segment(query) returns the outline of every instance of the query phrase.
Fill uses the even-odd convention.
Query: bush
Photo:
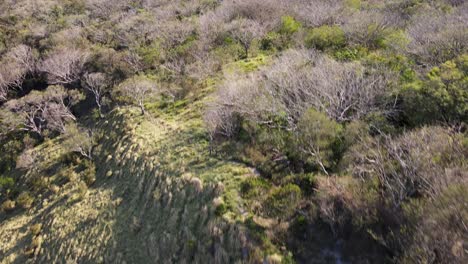
[[[353,161],[349,166],[350,171],[356,176],[367,182],[377,182],[382,199],[391,210],[397,208],[404,202],[411,198],[420,197],[433,198],[445,190],[449,185],[463,182],[467,174],[462,171],[466,171],[466,147],[463,142],[465,137],[461,134],[452,132],[448,129],[440,127],[424,127],[415,131],[406,133],[398,137],[391,137],[384,134],[380,137],[374,138],[363,138],[360,143],[351,148],[350,156]]]
[[[295,177],[295,184],[299,186],[304,194],[309,196],[313,194],[315,191],[317,187],[317,180],[314,174],[308,173],[310,174],[300,174],[299,176]]]
[[[30,209],[34,201],[34,198],[30,196],[29,192],[22,192],[17,198],[16,200],[19,206],[20,206],[24,209]]]
[[[336,147],[340,138],[342,129],[341,125],[330,119],[324,114],[311,109],[303,115],[303,117],[299,120],[297,134],[297,150],[302,153],[306,160],[320,167],[320,168],[324,173],[328,174],[327,169],[335,165],[334,157],[336,156]]]
[[[0,176],[0,191],[6,190],[12,188],[14,185],[14,179],[10,177],[8,177]]]
[[[268,192],[271,187],[271,184],[265,180],[261,178],[257,177],[253,177],[247,179],[241,183],[240,191],[241,190],[242,197],[249,199],[250,198],[257,198],[262,196]]]
[[[221,203],[217,206],[215,210],[215,214],[218,216],[222,216],[223,215],[227,212],[227,208],[226,204],[222,202],[223,203]]]
[[[448,61],[437,67],[432,68],[425,79],[421,80],[417,80],[406,85],[402,90],[404,117],[411,125],[417,125],[439,121],[454,123],[468,120],[468,106],[466,103],[468,100],[468,78],[466,77],[468,73],[468,55],[464,55],[454,60]]]
[[[266,215],[270,217],[278,217],[282,219],[288,219],[296,211],[299,204],[301,200],[301,191],[300,187],[294,184],[287,184],[286,186],[280,187],[269,194],[267,198],[264,203],[264,210]]]
[[[16,206],[16,202],[9,199],[5,201],[4,201],[1,206],[1,210],[6,212],[14,210]]]
[[[411,220],[403,229],[402,235],[408,243],[403,245],[403,252],[400,260],[404,263],[436,263],[440,261],[448,263],[466,263],[466,258],[464,248],[464,242],[466,238],[467,229],[465,220],[468,219],[468,190],[467,186],[461,185],[456,185],[447,189],[443,194],[432,201],[425,204],[415,203],[405,206],[406,210],[406,216]]]
[[[35,224],[30,227],[30,231],[33,236],[35,236],[39,235],[39,232],[40,234],[42,228],[42,224],[38,223],[36,224]]]
[[[346,42],[344,31],[338,26],[331,26],[325,25],[320,27],[316,28],[310,30],[306,37],[305,41],[307,46],[315,48],[322,50],[329,48],[339,48],[344,46]]]
[[[300,22],[296,21],[293,17],[289,16],[283,16],[281,19],[281,25],[279,30],[278,31],[280,34],[291,35],[295,33],[300,30],[301,26],[302,26]]]

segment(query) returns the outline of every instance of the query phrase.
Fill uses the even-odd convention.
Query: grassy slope
[[[136,109],[124,108],[114,110],[99,126],[104,136],[96,150],[97,181],[87,190],[72,181],[64,184],[57,193],[49,192],[46,203],[38,204],[28,211],[8,216],[0,225],[2,263],[22,263],[27,260],[44,262],[87,261],[93,262],[130,263],[154,261],[185,263],[224,263],[263,258],[263,249],[250,239],[242,222],[247,214],[243,211],[241,199],[237,193],[238,185],[243,178],[253,176],[252,170],[244,165],[210,156],[208,152],[208,144],[200,113],[206,97],[202,95],[201,99],[193,98],[162,111],[156,110],[156,106],[148,105],[151,115],[141,117]],[[35,149],[42,159],[41,166],[48,167],[60,166],[61,150],[57,142],[51,141]],[[216,206],[225,201],[229,210],[221,218],[216,215]],[[30,229],[36,222],[42,225],[39,236],[32,236]],[[52,173],[49,180],[53,182],[58,176]]]

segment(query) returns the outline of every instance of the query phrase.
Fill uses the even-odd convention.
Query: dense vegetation
[[[459,0],[118,0],[4,0],[0,2],[0,237],[0,263],[42,262],[188,262],[317,263],[347,261],[355,263],[468,263],[468,2]],[[62,251],[61,244],[71,239],[84,246],[79,252]],[[57,235],[53,228],[57,215],[63,216],[65,236]],[[106,236],[92,250],[93,225]],[[94,210],[69,213],[80,205]],[[93,221],[79,222],[79,218],[88,217],[93,212]],[[86,239],[79,232],[90,232]]]

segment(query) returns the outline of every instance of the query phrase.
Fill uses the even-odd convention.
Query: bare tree
[[[364,180],[371,180],[378,179],[379,184],[383,197],[389,201],[391,206],[398,207],[409,198],[418,195],[433,198],[454,183],[466,183],[467,178],[465,161],[467,157],[464,151],[461,134],[439,127],[425,127],[414,132],[410,132],[396,138],[391,137],[382,133],[379,138],[363,138],[352,150],[349,157],[351,158],[350,169],[354,175]],[[451,157],[446,159],[434,160],[434,157]]]
[[[155,83],[151,80],[144,76],[135,76],[129,79],[128,79],[118,86],[118,90],[122,95],[130,99],[133,103],[137,104],[141,111],[142,115],[146,113],[144,105],[145,101],[151,96],[157,95],[160,91]]]
[[[40,71],[45,73],[49,84],[68,84],[78,80],[83,69],[84,65],[88,59],[90,54],[86,51],[74,48],[62,47],[55,50],[46,57],[45,60],[40,63],[39,68]]]
[[[368,72],[359,64],[349,63],[341,64],[313,51],[301,50],[297,51],[289,51],[278,58],[269,66],[247,78],[235,74],[228,75],[219,90],[214,101],[209,104],[208,111],[219,111],[219,115],[210,114],[210,120],[229,122],[236,119],[228,118],[236,116],[253,121],[259,124],[284,128],[288,130],[296,130],[298,121],[306,111],[312,108],[325,113],[332,119],[339,122],[349,121],[359,119],[372,112],[377,111],[386,114],[392,113],[393,105],[382,99],[388,94],[387,78],[386,74],[380,72],[376,73]],[[272,119],[276,116],[281,116],[287,121],[286,125],[278,124]],[[219,128],[230,128],[233,126],[220,123]]]
[[[33,55],[32,49],[28,46],[24,45],[20,45],[8,51],[2,59],[0,63],[0,100],[6,100],[10,89],[16,88],[20,87],[24,79],[28,73],[35,70],[35,59]]]
[[[227,1],[223,1],[219,7],[212,11],[206,13],[200,17],[200,33],[204,42],[206,42],[205,46],[209,46],[231,27],[235,26],[240,27],[236,24],[247,22],[253,24],[254,22],[262,27],[264,32],[267,32],[274,29],[280,22],[281,16],[286,15],[288,10],[292,10],[292,5],[291,1],[270,0],[229,0]],[[228,24],[232,22],[235,23],[231,25]],[[237,22],[233,21],[235,20],[240,20]]]
[[[375,10],[366,10],[357,12],[351,15],[343,25],[343,29],[347,38],[350,43],[362,45],[372,48],[378,48],[379,40],[383,39],[389,31],[394,28],[399,22],[400,18],[395,14],[389,13],[385,13]]]
[[[257,86],[258,82],[258,76],[252,75],[246,77],[238,74],[229,74],[218,90],[213,101],[208,103],[205,115],[205,121],[212,136],[216,134],[228,137],[232,137],[237,129],[239,118],[243,118],[249,120],[260,123],[267,124],[273,122],[266,118],[269,113],[276,112],[276,106],[273,102],[273,100],[263,87]]]
[[[311,108],[324,112],[331,118],[339,122],[348,121],[360,118],[373,111],[391,112],[391,106],[383,104],[379,99],[387,94],[387,76],[383,73],[366,72],[360,65],[352,63],[341,64],[313,51],[288,51],[276,60],[273,64],[262,71],[264,85],[269,94],[276,99],[278,104],[287,115],[292,127],[300,117],[307,110]]]
[[[94,95],[95,101],[99,111],[100,116],[102,117],[102,109],[103,97],[108,91],[109,85],[109,81],[104,73],[92,73],[88,74],[88,73],[83,76],[84,88],[86,89]]]
[[[292,8],[296,17],[307,26],[316,27],[326,24],[332,25],[338,22],[340,18],[340,13],[343,8],[343,1],[339,1],[317,0],[313,1],[307,0],[295,0]]]
[[[263,27],[257,22],[253,20],[241,18],[233,21],[227,25],[227,30],[233,37],[237,41],[241,44],[244,50],[245,54],[245,58],[248,58],[250,48],[254,39],[260,38],[265,32]]]
[[[6,115],[7,119],[4,120],[4,122],[10,123],[12,127],[22,130],[36,133],[41,136],[46,128],[52,131],[65,132],[67,122],[77,120],[70,110],[70,106],[78,102],[80,98],[80,94],[75,91],[68,91],[60,86],[50,86],[44,91],[33,91],[27,95],[19,99],[11,100],[6,103],[6,108],[14,115]]]
[[[419,61],[429,66],[433,66],[454,58],[460,54],[467,51],[468,47],[468,36],[466,28],[468,21],[468,7],[463,7],[448,14],[435,10],[428,11],[414,17],[407,29],[411,41],[408,47],[409,53],[417,56]]]

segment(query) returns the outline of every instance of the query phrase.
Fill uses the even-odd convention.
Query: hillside
[[[468,212],[468,2],[453,0],[343,0],[337,1],[313,0],[7,0],[0,2],[0,263],[468,263]]]

